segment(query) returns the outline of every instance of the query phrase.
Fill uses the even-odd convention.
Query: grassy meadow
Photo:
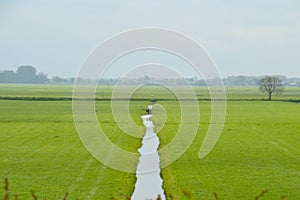
[[[215,199],[214,192],[218,195],[220,199],[253,199],[263,191],[268,190],[261,199],[300,199],[300,104],[286,101],[290,100],[300,100],[300,88],[294,87],[286,88],[282,94],[274,94],[273,101],[261,101],[267,98],[267,94],[261,94],[256,87],[247,87],[227,88],[227,113],[226,122],[220,139],[211,153],[201,161],[197,156],[204,137],[210,123],[210,102],[204,99],[209,98],[208,91],[203,87],[195,87],[196,94],[200,100],[199,104],[201,117],[197,135],[192,145],[182,157],[161,172],[164,183],[164,188],[168,199]],[[136,179],[134,174],[116,171],[105,166],[90,155],[81,142],[76,131],[72,114],[72,86],[58,85],[29,85],[1,84],[0,92],[0,179],[9,178],[11,196],[18,194],[19,199],[31,199],[30,189],[41,199],[63,199],[65,192],[69,192],[69,199],[125,199],[132,194]],[[180,120],[179,105],[174,95],[164,88],[153,86],[137,89],[130,102],[130,113],[134,122],[142,126],[140,115],[144,114],[148,99],[160,99],[156,102],[164,107],[168,116],[165,125],[158,134],[161,142],[160,149],[171,142],[179,126]],[[141,139],[132,137],[125,134],[118,128],[111,113],[110,101],[105,99],[112,97],[112,86],[106,86],[97,88],[96,110],[99,122],[107,135],[113,143],[126,150],[136,152],[141,144]],[[5,191],[0,189],[0,197],[5,196]],[[159,122],[155,121],[159,127]]]

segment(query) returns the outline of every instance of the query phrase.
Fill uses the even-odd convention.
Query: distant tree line
[[[19,66],[16,71],[10,70],[6,70],[0,71],[0,83],[30,83],[35,84],[56,83],[73,83],[75,79],[76,78],[70,78],[66,79],[55,76],[51,79],[45,74],[43,73],[37,73],[37,71],[35,67],[28,65],[22,65],[24,66]]]
[[[6,70],[0,71],[0,83],[35,83],[44,84],[48,83],[59,84],[73,84],[75,80],[74,76],[73,78],[63,78],[58,76],[54,76],[50,79],[45,73],[38,73],[35,67],[28,65],[19,66],[16,71]],[[182,85],[187,84],[197,86],[204,86],[208,83],[219,82],[218,78],[208,80],[204,80],[197,77],[185,78],[165,78],[163,79],[153,78],[146,75],[144,77],[136,78],[102,78],[97,84],[104,85],[114,85],[118,83],[125,85],[155,84],[157,83],[161,84],[170,85]],[[240,75],[238,76],[229,76],[222,79],[225,86],[256,86],[260,85],[260,81],[266,76],[246,76]],[[300,78],[288,78],[285,76],[279,75],[278,78],[283,86],[300,86]],[[80,81],[91,83],[95,83],[97,80],[84,80],[79,78]]]
[[[10,70],[8,70],[0,71],[0,82],[3,83],[45,83],[49,81],[49,80],[46,74],[42,73],[37,74],[37,72],[35,68],[31,66],[19,66],[15,72]]]
[[[223,79],[223,81],[224,85],[229,86],[255,86],[260,85],[262,79],[263,79],[267,76],[246,76],[240,75],[238,76],[228,76],[228,77]],[[272,77],[276,77],[280,81],[283,86],[300,86],[300,78],[287,78],[286,76],[280,75],[277,75]]]

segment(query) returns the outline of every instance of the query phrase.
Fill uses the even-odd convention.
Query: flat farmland
[[[196,138],[185,154],[169,166],[163,169],[161,173],[164,182],[163,186],[168,199],[215,199],[214,192],[218,195],[220,199],[253,199],[263,191],[268,190],[261,199],[279,199],[283,196],[287,199],[300,199],[300,104],[286,101],[291,99],[300,100],[300,88],[287,88],[283,94],[274,94],[274,101],[261,101],[267,96],[259,92],[257,88],[227,88],[227,117],[220,139],[211,153],[204,159],[198,159],[198,153],[205,135],[210,123],[211,111],[210,102],[206,100],[209,96],[207,89],[200,87],[195,87],[195,92],[199,100],[200,123]],[[0,152],[0,179],[9,178],[11,195],[18,194],[19,199],[31,199],[30,190],[34,190],[39,199],[62,199],[65,193],[69,192],[69,199],[125,199],[132,194],[136,179],[134,174],[116,171],[107,167],[92,157],[82,144],[76,131],[72,113],[72,86],[50,85],[10,85],[2,84],[0,88]],[[136,124],[142,125],[140,115],[145,114],[145,109],[150,99],[159,99],[156,103],[165,109],[167,117],[164,127],[158,118],[154,118],[157,127],[162,126],[158,133],[161,143],[159,148],[162,148],[172,141],[180,124],[180,106],[175,97],[168,89],[155,86],[140,88],[133,94],[129,104],[130,115]],[[128,151],[136,152],[141,144],[141,139],[126,135],[117,125],[113,117],[109,99],[112,93],[112,86],[106,86],[97,88],[97,98],[104,100],[96,101],[95,107],[97,112],[98,120],[107,136],[114,144]],[[5,196],[5,190],[0,190],[0,197]],[[120,99],[119,104],[125,103]]]

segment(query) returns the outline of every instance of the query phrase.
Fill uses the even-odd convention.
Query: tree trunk
[[[271,101],[272,99],[272,92],[269,92],[269,96],[268,100]]]

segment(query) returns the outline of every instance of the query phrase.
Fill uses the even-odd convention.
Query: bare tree
[[[264,76],[259,82],[259,90],[264,93],[268,93],[269,97],[268,100],[271,101],[272,99],[272,95],[275,91],[275,93],[279,93],[283,91],[284,88],[283,87],[282,82],[278,76]]]

